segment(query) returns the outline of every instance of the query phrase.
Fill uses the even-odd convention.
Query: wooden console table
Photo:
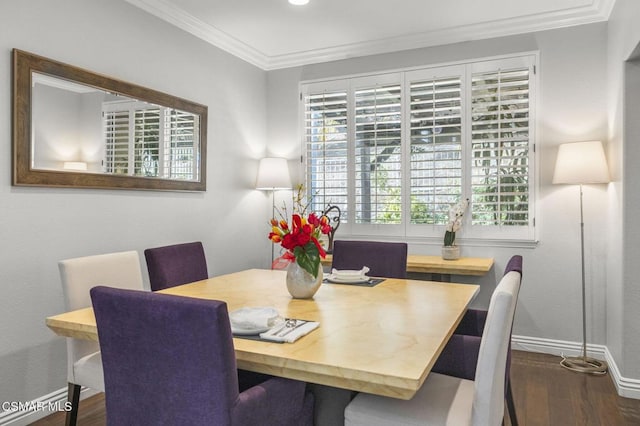
[[[443,260],[441,256],[418,255],[409,254],[407,257],[407,272],[418,273],[431,273],[435,281],[450,281],[450,275],[464,275],[481,276],[489,272],[492,267],[494,262],[493,258],[482,258],[462,257],[456,260]],[[330,267],[332,263],[332,254],[327,254],[326,258],[322,260],[322,264]]]

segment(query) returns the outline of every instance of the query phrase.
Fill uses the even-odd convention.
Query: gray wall
[[[270,252],[266,222],[270,212],[270,195],[254,190],[258,159],[264,156],[266,147],[266,73],[214,47],[147,14],[123,1],[106,0],[23,0],[1,3],[0,9],[0,171],[0,287],[0,401],[28,401],[66,386],[66,356],[64,340],[55,336],[44,324],[45,317],[65,311],[57,267],[59,259],[124,250],[138,250],[159,245],[196,240],[204,241],[211,276],[253,267],[267,267]],[[11,187],[11,51],[17,48],[208,105],[208,190],[204,193],[180,193]],[[141,261],[145,278],[147,266]]]

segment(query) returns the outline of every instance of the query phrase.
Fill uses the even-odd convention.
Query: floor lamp
[[[260,160],[256,183],[256,189],[261,190],[267,190],[271,191],[272,199],[272,218],[275,218],[275,191],[282,190],[291,189],[292,186],[289,172],[287,160],[283,158],[264,158]],[[274,255],[274,244],[271,244],[271,263],[273,263]]]
[[[553,179],[553,184],[570,184],[579,185],[580,191],[580,217],[582,296],[582,310],[583,336],[582,355],[575,357],[564,357],[561,362],[562,366],[573,371],[594,374],[605,374],[607,370],[607,363],[587,356],[586,329],[586,301],[584,239],[583,200],[583,184],[600,184],[609,182],[609,174],[602,143],[598,141],[565,143],[559,146]]]

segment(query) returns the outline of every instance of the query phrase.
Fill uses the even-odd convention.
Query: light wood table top
[[[445,260],[440,256],[421,255],[409,254],[407,257],[407,272],[425,273],[481,276],[489,272],[492,267],[494,262],[493,258],[482,258],[462,257],[456,260]],[[331,266],[332,262],[332,254],[327,254],[326,258],[322,260],[323,265]]]
[[[388,279],[374,287],[367,287],[333,284],[323,284],[312,300],[292,299],[286,288],[284,271],[252,269],[163,290],[162,293],[227,301],[229,312],[242,307],[270,306],[276,308],[283,316],[320,322],[320,327],[292,344],[285,344],[234,338],[234,343],[238,368],[320,384],[409,400],[421,386],[441,351],[480,287],[476,285],[395,279]],[[97,330],[92,308],[87,308],[47,318],[46,323],[57,335],[82,339],[97,340]]]

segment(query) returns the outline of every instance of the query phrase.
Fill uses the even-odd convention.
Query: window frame
[[[535,243],[537,234],[536,220],[538,205],[538,166],[536,145],[537,125],[536,112],[539,94],[539,52],[534,51],[448,63],[399,69],[372,74],[347,75],[328,79],[308,80],[299,82],[300,102],[299,133],[303,155],[301,159],[302,174],[309,183],[308,155],[305,123],[305,96],[324,90],[345,90],[347,94],[347,176],[347,197],[348,213],[340,224],[340,233],[343,237],[395,239],[441,244],[446,225],[414,224],[410,222],[411,171],[410,154],[411,143],[410,124],[410,84],[421,76],[442,77],[456,71],[461,71],[462,129],[462,197],[471,198],[471,76],[482,71],[495,71],[512,67],[529,68],[528,92],[528,226],[502,226],[472,225],[470,209],[465,214],[463,227],[457,239],[462,242],[494,245]],[[401,195],[402,217],[401,224],[356,224],[354,207],[355,189],[355,122],[353,115],[355,88],[366,84],[387,82],[395,80],[401,81],[401,165],[402,182]]]

